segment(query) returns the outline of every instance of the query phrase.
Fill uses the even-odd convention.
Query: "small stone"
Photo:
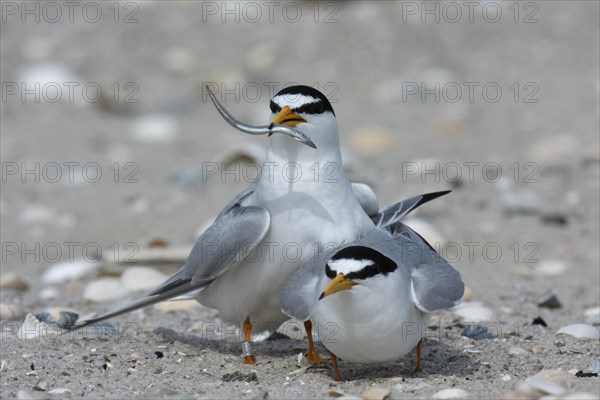
[[[66,261],[55,264],[48,268],[42,275],[42,281],[46,284],[59,284],[84,278],[88,278],[96,276],[102,265],[100,262],[89,262],[82,259],[71,262]]]
[[[176,138],[178,128],[176,120],[169,115],[155,114],[148,114],[138,117],[132,124],[130,129],[133,139],[139,142],[154,144],[159,144],[171,142]]]
[[[20,319],[23,315],[23,311],[19,306],[12,304],[0,303],[0,320],[5,321],[15,321]]]
[[[600,360],[594,360],[588,367],[586,371],[589,372],[595,373],[599,373],[600,375]]]
[[[543,276],[557,276],[565,272],[567,268],[564,262],[553,260],[544,260],[535,266],[535,270],[538,275]]]
[[[85,299],[97,302],[119,299],[125,297],[129,292],[121,283],[120,279],[114,278],[101,278],[91,282],[85,287],[83,295]]]
[[[350,139],[350,146],[352,150],[361,155],[366,156],[376,156],[389,151],[394,147],[395,142],[394,135],[384,127],[376,126],[371,126],[369,127],[363,127],[353,134]]]
[[[600,307],[595,307],[593,308],[588,309],[584,312],[585,320],[586,318],[586,323],[592,325],[600,325]]]
[[[59,329],[55,326],[51,325],[39,320],[32,314],[28,313],[25,317],[17,334],[17,337],[22,340],[26,340],[39,339],[40,337],[48,339],[48,338],[52,339],[59,333]]]
[[[567,226],[568,224],[568,217],[565,215],[558,213],[552,213],[548,214],[545,214],[541,216],[541,222],[547,225],[563,226]]]
[[[489,308],[485,307],[479,302],[465,302],[451,310],[453,313],[459,317],[465,322],[481,322],[490,321],[493,317],[493,313]]]
[[[193,50],[185,48],[170,48],[164,54],[162,60],[164,67],[171,73],[175,75],[180,75],[182,76],[190,74],[198,65],[198,57]]]
[[[576,378],[572,375],[565,371],[548,369],[550,370],[544,370],[533,376],[527,379],[522,383],[517,386],[517,390],[530,394],[548,394],[556,396],[561,396],[567,393],[573,386]]]
[[[49,383],[45,380],[41,379],[37,381],[37,382],[33,388],[34,390],[41,391],[46,391],[48,384]]]
[[[486,326],[478,325],[469,325],[464,328],[461,332],[461,336],[464,336],[475,340],[492,339],[496,337],[495,333],[490,332]]]
[[[175,312],[184,310],[188,310],[199,307],[199,303],[195,300],[170,300],[172,301],[167,301],[155,304],[154,308],[163,312]]]
[[[506,382],[511,380],[512,379],[510,375],[507,374],[502,376],[502,380]]]
[[[47,323],[56,325],[60,328],[69,330],[74,327],[79,317],[78,313],[72,311],[64,310],[57,308],[51,308],[43,312],[35,315],[35,316],[39,321]]]
[[[562,334],[566,334],[572,336],[576,338],[587,338],[596,340],[600,339],[600,333],[598,329],[590,325],[584,324],[572,324],[563,327],[559,329],[556,333],[556,335]]]
[[[501,191],[501,198],[503,202],[505,212],[510,215],[536,215],[540,213],[542,209],[541,201],[539,195],[531,189],[511,189],[513,188]]]
[[[150,290],[156,288],[168,278],[166,275],[152,268],[146,267],[128,267],[122,275],[120,279],[123,286],[129,291]]]
[[[446,245],[447,241],[444,237],[434,225],[424,220],[419,218],[410,217],[403,221],[403,222],[424,238],[430,245],[436,249],[439,249]]]
[[[558,298],[552,291],[553,290],[548,290],[538,299],[537,303],[538,307],[545,308],[554,309],[558,309],[562,307],[562,305]]]
[[[328,397],[337,398],[341,397],[345,395],[343,392],[335,391],[329,391],[328,393]]]
[[[0,279],[0,289],[7,289],[21,291],[26,291],[30,289],[30,285],[26,277],[19,273],[13,272],[3,273]]]
[[[434,399],[454,399],[465,398],[469,396],[468,392],[462,389],[458,388],[447,388],[449,389],[444,389],[435,393],[432,397]]]
[[[381,388],[371,388],[361,393],[361,397],[366,400],[383,400],[388,397],[390,396],[391,392],[389,389]]]
[[[53,287],[45,287],[39,291],[38,295],[41,300],[46,301],[52,300],[58,298],[60,294],[58,290],[59,289],[57,289]]]
[[[577,377],[581,377],[585,378],[592,377],[598,377],[598,373],[591,372],[587,372],[579,371],[574,375]]]
[[[533,318],[532,325],[540,325],[544,327],[547,327],[547,323],[540,317]]]

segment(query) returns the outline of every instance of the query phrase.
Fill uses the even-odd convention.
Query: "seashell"
[[[452,309],[453,313],[458,316],[465,322],[481,322],[490,321],[493,317],[493,312],[489,308],[485,307],[479,302],[465,302]]]
[[[36,314],[35,316],[39,321],[44,322],[48,324],[54,324],[63,329],[70,329],[74,327],[79,317],[79,314],[75,312],[56,308],[52,308],[40,313]]]
[[[556,333],[556,335],[562,334],[566,334],[578,338],[587,338],[596,340],[600,339],[600,333],[598,329],[590,325],[584,324],[573,324],[562,327]]]
[[[124,297],[129,293],[127,289],[121,283],[120,279],[114,278],[101,278],[88,283],[84,290],[83,297],[88,300],[99,302],[117,299]]]
[[[150,290],[158,286],[165,281],[168,277],[162,273],[152,268],[146,267],[130,267],[125,270],[120,279],[123,286],[129,291]]]
[[[178,127],[177,121],[172,117],[168,115],[158,114],[148,114],[139,117],[132,123],[130,128],[132,136],[138,142],[158,144],[171,142],[176,138]]]
[[[359,394],[361,397],[366,400],[383,400],[390,396],[391,392],[389,389],[381,388],[371,388]]]
[[[591,325],[600,325],[600,307],[596,307],[588,309],[584,312],[584,314],[587,323]]]
[[[7,321],[14,321],[18,320],[23,316],[23,312],[19,306],[12,304],[0,303],[0,320]]]
[[[71,281],[93,276],[97,274],[102,264],[99,262],[89,262],[82,259],[71,262],[66,261],[55,264],[48,268],[42,275],[42,281],[46,284],[59,284]]]
[[[1,275],[3,276],[0,279],[0,289],[10,289],[20,291],[26,291],[30,289],[30,285],[26,277],[21,274],[14,272],[10,272]]]
[[[549,394],[555,396],[561,396],[565,394],[574,386],[576,378],[572,375],[565,371],[549,369],[551,370],[544,370],[537,374],[527,379],[517,387],[519,391],[530,394],[536,394],[540,393],[545,394]]]
[[[18,332],[17,331],[17,336],[22,340],[39,340],[39,338],[43,338],[48,339],[54,338],[59,333],[59,329],[57,327],[41,321],[36,318],[32,313],[28,313],[25,318]]]
[[[465,398],[469,396],[468,392],[462,389],[458,388],[447,388],[449,389],[444,389],[435,393],[432,397],[434,399],[452,399]]]
[[[567,268],[564,262],[559,261],[555,260],[544,260],[535,266],[535,271],[538,275],[545,276],[556,276],[561,274],[565,272]]]

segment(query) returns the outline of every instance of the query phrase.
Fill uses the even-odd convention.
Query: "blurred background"
[[[599,141],[599,2],[451,2],[253,2],[141,1],[52,3],[54,2],[2,2],[1,67],[2,80],[1,131],[2,186],[1,199],[2,272],[23,272],[32,287],[40,287],[39,275],[56,262],[85,257],[84,246],[93,242],[107,260],[132,241],[138,246],[190,246],[199,232],[255,174],[255,169],[243,167],[249,162],[260,162],[269,141],[264,137],[249,137],[227,126],[208,99],[205,87],[208,83],[235,116],[251,124],[267,123],[269,98],[283,87],[299,83],[316,87],[329,97],[337,114],[346,170],[352,180],[371,184],[385,204],[425,192],[451,188],[455,192],[421,209],[422,226],[439,246],[454,242],[461,253],[450,257],[465,276],[470,291],[493,302],[528,285],[518,280],[545,265],[539,291],[555,283],[564,296],[579,296],[582,303],[594,305],[598,297]],[[485,242],[498,244],[501,258],[480,252]],[[479,242],[474,258],[466,256],[469,242]],[[235,172],[223,175],[222,163]],[[491,287],[490,282],[503,282],[501,289]]]

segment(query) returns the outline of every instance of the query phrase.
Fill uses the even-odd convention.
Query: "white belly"
[[[312,319],[321,341],[328,350],[343,360],[359,364],[381,363],[396,360],[411,351],[425,334],[429,317],[415,307],[410,296],[410,291],[397,288],[395,292],[391,290],[383,290],[378,293],[369,288],[358,285],[347,291],[337,293],[321,300],[313,312]]]

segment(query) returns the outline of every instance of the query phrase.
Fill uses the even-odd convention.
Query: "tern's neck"
[[[315,149],[284,137],[279,140],[271,139],[271,143],[263,166],[261,180],[270,182],[282,180],[290,184],[298,183],[304,185],[326,181],[344,184],[348,182],[343,169],[339,146],[325,146]]]

